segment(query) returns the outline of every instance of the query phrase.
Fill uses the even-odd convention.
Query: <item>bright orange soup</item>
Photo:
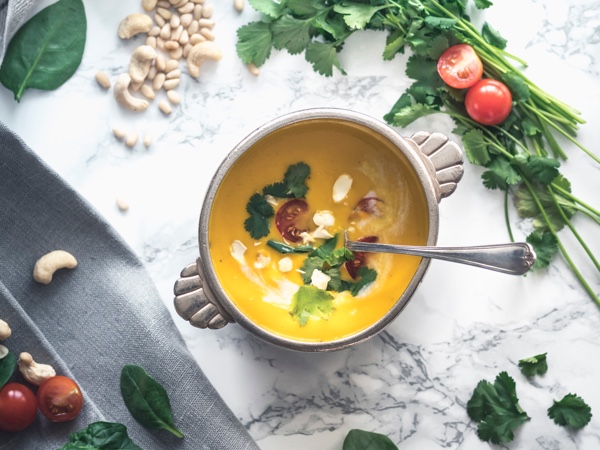
[[[332,293],[334,310],[327,319],[311,316],[303,326],[291,313],[293,295],[304,282],[298,270],[306,259],[306,254],[282,254],[265,244],[269,239],[284,241],[271,216],[269,236],[254,240],[244,228],[244,222],[248,216],[246,205],[250,197],[268,185],[282,180],[289,166],[303,161],[312,169],[306,183],[308,190],[305,199],[309,207],[308,218],[318,211],[330,211],[335,219],[334,225],[326,228],[332,234],[338,234],[338,247],[343,246],[343,229],[348,230],[351,240],[366,236],[378,236],[378,242],[426,245],[428,230],[427,204],[421,183],[407,160],[393,144],[367,128],[354,123],[323,119],[315,119],[287,126],[260,140],[237,160],[225,176],[216,194],[210,215],[208,235],[211,258],[218,278],[227,295],[250,320],[265,330],[293,340],[327,342],[353,335],[370,326],[388,312],[409,284],[420,262],[420,257],[372,253],[367,255],[366,264],[377,272],[377,279],[353,297],[348,291]],[[352,186],[343,201],[335,203],[332,196],[333,185],[342,173],[352,177]],[[355,208],[361,199],[373,196],[381,199],[383,207],[379,214],[357,213]],[[233,257],[230,248],[234,241],[241,241],[247,249],[244,255],[245,265]],[[279,270],[278,261],[285,257],[292,258],[293,270],[285,273]],[[257,268],[253,265],[261,255],[271,261],[265,268]],[[279,198],[274,212],[288,200]],[[351,280],[346,270],[342,267],[342,278]],[[313,246],[323,245],[324,239],[317,239]]]

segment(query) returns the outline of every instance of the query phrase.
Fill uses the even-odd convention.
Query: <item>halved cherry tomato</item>
[[[512,108],[512,96],[508,88],[502,82],[491,79],[482,79],[468,90],[465,99],[465,103],[466,111],[473,120],[484,125],[496,125],[504,121],[510,113]]]
[[[0,430],[11,432],[21,431],[28,427],[34,422],[38,410],[38,406],[35,394],[26,386],[22,384],[11,382],[3,386],[0,390]]]
[[[39,386],[37,394],[37,399],[40,410],[45,417],[54,422],[64,422],[75,418],[79,413],[83,404],[83,397],[80,389],[76,382],[67,377],[58,375],[48,379]]]
[[[306,229],[302,228],[302,218],[308,210],[308,206],[307,202],[301,199],[293,199],[282,205],[279,209],[276,216],[275,223],[278,230],[285,239],[291,242],[298,242],[302,240],[300,234]]]
[[[367,255],[365,252],[353,252],[354,256],[354,259],[345,263],[345,267],[348,273],[353,279],[357,278],[360,267],[364,266],[366,261]],[[366,242],[373,243],[378,242],[378,236],[366,236],[358,239],[359,242]]]
[[[377,215],[381,215],[381,209],[383,204],[382,200],[376,197],[363,197],[357,204],[354,211],[358,211],[365,212],[371,214]]]
[[[457,89],[464,89],[473,86],[481,77],[483,73],[483,65],[480,59],[472,47],[466,44],[459,44],[448,48],[440,57],[437,64],[437,71],[444,82],[450,86]]]

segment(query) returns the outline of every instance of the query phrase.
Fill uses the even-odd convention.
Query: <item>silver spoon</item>
[[[379,252],[411,255],[443,260],[465,264],[513,275],[522,275],[529,271],[535,262],[536,256],[532,246],[526,243],[515,243],[459,247],[413,246],[362,242],[349,240],[347,231],[344,231],[344,246],[351,251],[362,252]]]

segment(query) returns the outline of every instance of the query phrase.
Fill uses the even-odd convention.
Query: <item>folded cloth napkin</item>
[[[75,379],[84,394],[84,407],[77,419],[62,423],[52,423],[39,414],[32,426],[21,432],[0,434],[0,450],[57,449],[66,443],[70,434],[96,421],[118,422],[127,426],[130,438],[142,449],[257,450],[257,446],[217,393],[188,351],[169,313],[140,261],[110,226],[75,192],[0,121],[0,317],[12,327],[12,336],[1,343],[14,353],[29,352],[39,362],[51,364],[58,373]],[[120,373],[125,364],[139,364],[165,387],[170,399],[175,424],[186,436],[181,440],[165,431],[144,428],[134,420],[124,404],[119,387]],[[32,279],[32,271],[37,259],[45,253],[59,249],[69,251],[79,261],[76,268],[57,271],[51,283],[43,286]],[[12,380],[23,382],[17,370]]]
[[[28,17],[31,8],[36,2],[36,0],[0,0],[0,66],[1,64],[7,47],[12,37]]]

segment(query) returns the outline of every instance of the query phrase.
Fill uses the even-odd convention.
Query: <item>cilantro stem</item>
[[[509,216],[508,199],[508,189],[504,189],[504,209],[505,221],[510,240],[511,242],[515,242],[513,234]]]
[[[578,198],[574,196],[568,191],[559,186],[552,182],[552,187],[560,193],[564,197],[582,206],[600,218],[600,211],[597,210],[584,202]]]

